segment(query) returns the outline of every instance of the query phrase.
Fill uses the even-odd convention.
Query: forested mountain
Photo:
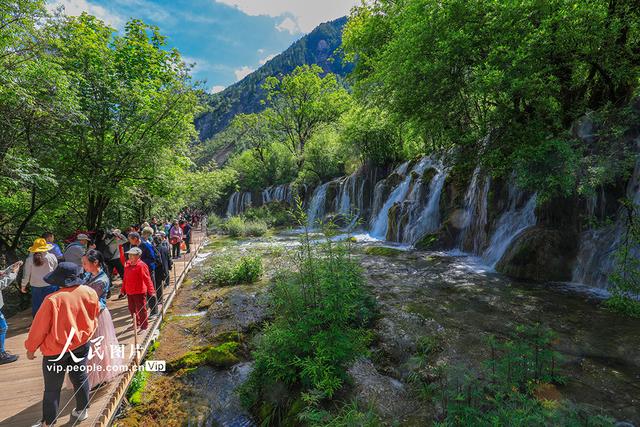
[[[210,108],[198,118],[195,122],[201,141],[208,139],[225,128],[236,114],[259,112],[264,108],[260,101],[263,97],[262,85],[267,77],[272,76],[289,74],[298,66],[306,64],[316,64],[322,67],[325,72],[330,72],[343,77],[352,69],[352,65],[343,62],[341,51],[337,50],[342,44],[342,31],[347,21],[346,16],[332,21],[321,24],[310,33],[301,38],[280,54],[240,81],[228,87],[224,91],[209,96],[206,102]]]

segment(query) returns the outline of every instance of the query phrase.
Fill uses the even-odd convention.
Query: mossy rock
[[[236,331],[227,331],[216,335],[213,339],[213,343],[240,343],[243,339],[243,333]]]
[[[414,245],[415,248],[419,250],[425,250],[433,248],[434,246],[438,241],[438,235],[434,233],[430,233],[432,234],[427,234],[418,240]]]
[[[226,342],[217,346],[209,346],[197,347],[178,358],[168,363],[167,367],[169,371],[174,371],[185,368],[192,368],[204,365],[220,368],[232,366],[240,361],[235,353],[238,348],[238,342]]]
[[[387,247],[375,246],[371,246],[373,247],[368,247],[364,249],[364,253],[368,255],[379,256],[397,256],[404,251],[398,249]]]

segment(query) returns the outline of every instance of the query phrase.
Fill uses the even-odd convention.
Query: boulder
[[[564,281],[571,280],[572,274],[572,264],[577,252],[578,237],[570,233],[555,229],[549,229],[541,227],[535,227],[525,231],[519,236],[512,243],[496,266],[496,270],[509,276],[519,279],[542,281]]]

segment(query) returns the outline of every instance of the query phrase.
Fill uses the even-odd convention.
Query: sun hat
[[[142,255],[142,251],[140,248],[133,246],[135,247],[131,247],[127,252],[124,253],[128,254],[137,255]]]
[[[60,262],[55,270],[44,276],[43,279],[47,284],[63,287],[67,287],[84,284],[86,280],[82,277],[83,273],[83,269],[74,263],[70,262]]]
[[[76,240],[78,241],[83,240],[87,241],[91,241],[91,240],[88,235],[81,233],[76,236]]]
[[[166,233],[164,231],[160,230],[159,229],[156,233],[156,235],[163,236],[161,237],[166,237]]]
[[[28,251],[32,253],[37,253],[46,252],[50,251],[53,247],[53,245],[47,243],[45,238],[36,238],[32,246],[28,248]]]

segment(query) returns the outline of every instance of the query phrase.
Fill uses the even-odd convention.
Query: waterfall
[[[580,243],[571,281],[601,288],[607,288],[609,284],[609,275],[615,270],[616,262],[615,255],[626,230],[626,223],[625,212],[621,209],[618,213],[617,219],[613,224],[597,229],[584,231],[580,237]],[[636,161],[634,172],[627,186],[626,197],[634,203],[635,208],[640,210],[640,155]],[[587,209],[589,214],[595,212],[597,199],[588,201]],[[599,202],[604,203],[604,196]]]
[[[399,240],[405,243],[414,243],[426,234],[436,231],[440,224],[440,199],[442,191],[447,175],[445,171],[441,168],[432,178],[429,184],[428,192],[426,200],[426,205],[418,211],[419,215],[416,216],[414,212],[409,216],[408,224],[404,231],[402,238]]]
[[[509,188],[509,205],[506,211],[502,213],[498,220],[494,231],[491,237],[487,248],[482,255],[483,261],[494,268],[515,238],[526,229],[536,224],[536,217],[535,213],[536,203],[536,194],[532,195],[523,207],[518,209],[517,205],[523,194],[513,184]]]
[[[291,203],[292,199],[292,194],[290,184],[280,184],[282,185],[268,187],[262,191],[262,203],[266,204],[274,202],[280,202]]]
[[[399,175],[404,175],[404,178],[400,184],[395,187],[376,215],[371,227],[370,234],[374,237],[381,239],[385,239],[387,233],[389,217],[389,211],[394,204],[403,201],[409,192],[413,177],[413,172],[421,175],[430,162],[430,158],[424,158],[412,169],[412,173],[407,174],[408,162],[403,163],[393,172]]]
[[[458,238],[457,244],[457,248],[462,251],[468,250],[475,254],[481,254],[486,241],[487,210],[488,194],[490,186],[490,179],[488,176],[481,180],[480,175],[480,166],[478,165],[475,169],[464,199],[464,207],[461,224],[461,232]]]
[[[310,204],[308,212],[308,225],[310,228],[314,228],[318,225],[317,222],[322,220],[325,212],[325,207],[327,188],[331,182],[327,182],[319,186],[314,190]]]
[[[226,216],[228,217],[240,214],[253,205],[253,201],[252,192],[234,192],[231,196],[228,203],[227,207]]]

